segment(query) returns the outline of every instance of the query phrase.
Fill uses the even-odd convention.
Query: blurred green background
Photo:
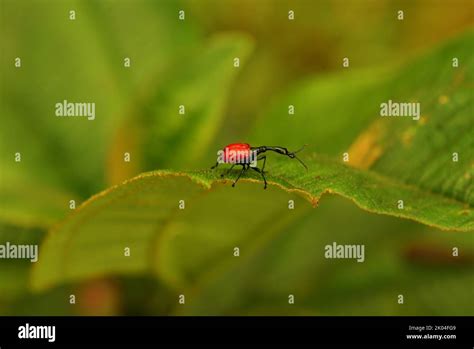
[[[216,150],[229,143],[246,140],[255,144],[280,144],[293,149],[310,142],[319,153],[338,158],[375,117],[364,97],[371,92],[390,97],[392,85],[383,90],[378,87],[410,62],[459,37],[472,45],[473,1],[341,1],[210,1],[37,1],[1,0],[1,34],[0,242],[39,243],[70,214],[69,201],[75,199],[78,205],[94,194],[145,171],[160,169],[188,170],[209,168],[214,162]],[[0,314],[90,314],[307,315],[473,315],[474,247],[472,232],[446,232],[401,219],[367,213],[341,197],[325,196],[315,210],[301,197],[272,188],[264,192],[259,184],[241,183],[234,189],[221,185],[178,217],[153,239],[168,254],[149,257],[158,261],[159,277],[153,272],[108,274],[35,292],[30,287],[31,263],[0,259]],[[366,262],[323,259],[323,247],[335,241],[341,244],[366,244]],[[55,117],[54,105],[64,100],[96,103],[96,119]],[[296,100],[295,128],[286,127],[279,117],[287,117],[287,103]],[[455,263],[450,259],[452,247],[459,247],[464,256]],[[417,83],[407,73],[406,85],[394,87],[401,90]],[[232,247],[241,246],[242,256],[233,260]],[[287,202],[295,199],[296,210],[288,211]],[[350,68],[342,67],[342,58],[350,57]],[[178,295],[186,294],[186,305],[178,304]],[[295,294],[296,304],[288,305],[288,294]],[[399,293],[406,297],[403,306],[396,303]],[[16,151],[23,155],[20,163],[13,161]],[[122,161],[125,151],[131,154],[131,162]],[[404,10],[404,21],[397,20],[398,10]],[[239,217],[253,217],[258,210],[258,219],[246,221]],[[290,9],[296,14],[293,21],[287,20]],[[16,57],[21,58],[21,68],[14,67]],[[185,10],[185,20],[179,20],[179,10]],[[185,105],[185,115],[179,115],[179,105]],[[131,67],[124,67],[124,58],[130,58]],[[76,295],[76,304],[70,304],[70,294]],[[75,21],[69,18],[71,10],[75,11]]]

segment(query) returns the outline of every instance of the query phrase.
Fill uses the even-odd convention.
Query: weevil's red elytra
[[[251,154],[251,148],[249,144],[245,143],[234,143],[227,145],[224,149],[224,162],[227,163],[233,163],[232,160],[231,155],[234,154],[239,154],[244,158],[250,158]]]

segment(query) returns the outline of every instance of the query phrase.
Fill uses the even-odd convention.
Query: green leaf
[[[47,237],[34,270],[32,284],[36,290],[108,274],[154,274],[178,294],[185,294],[190,304],[184,308],[177,307],[174,311],[180,314],[243,314],[255,312],[262,314],[330,314],[347,312],[361,315],[366,308],[372,314],[380,314],[385,310],[394,314],[406,314],[420,309],[436,313],[441,311],[430,307],[430,302],[416,306],[412,303],[403,309],[385,306],[395,301],[397,289],[402,289],[407,296],[428,299],[428,293],[441,282],[450,286],[466,306],[471,298],[465,287],[472,278],[471,268],[460,268],[456,274],[449,268],[410,266],[403,253],[404,245],[413,239],[429,246],[430,239],[450,251],[452,245],[459,247],[465,255],[473,254],[472,243],[467,235],[446,236],[443,243],[439,241],[439,232],[419,233],[419,226],[403,220],[365,213],[349,205],[334,205],[332,200],[322,200],[318,209],[314,209],[299,196],[280,190],[279,178],[271,178],[276,184],[263,191],[262,183],[250,178],[244,179],[233,189],[228,181],[221,183],[217,174],[205,173],[182,174],[161,171],[146,174],[94,197]],[[366,263],[351,266],[350,261],[334,261],[334,268],[324,258],[324,245],[333,243],[364,243],[366,247]],[[295,310],[284,306],[288,293],[296,293],[299,305]],[[450,295],[436,291],[437,304],[448,307]],[[450,308],[456,315],[470,310],[464,306]],[[288,199],[295,200],[295,210],[288,210]],[[233,248],[240,247],[240,257],[233,257]],[[123,256],[125,247],[130,247],[130,257]],[[184,200],[185,210],[179,210],[179,200]],[[289,190],[300,191],[285,184]],[[162,301],[172,304],[173,300]]]
[[[191,206],[195,200],[210,189],[222,186],[219,174],[211,171],[184,173],[164,171],[156,171],[141,175],[92,198],[79,209],[57,229],[50,234],[42,249],[42,258],[35,273],[33,285],[39,289],[59,282],[70,281],[92,276],[118,272],[123,273],[143,272],[155,264],[148,260],[155,254],[151,244],[159,236],[161,231],[171,225],[175,234],[179,234],[180,224],[173,221],[180,211],[178,207],[180,199]],[[324,192],[336,193],[352,199],[357,205],[369,211],[407,218],[445,229],[465,231],[474,229],[472,210],[466,209],[464,203],[402,184],[378,175],[352,168],[314,156],[306,160],[311,171],[306,172],[298,162],[273,159],[271,174],[268,178],[270,185],[301,194],[315,204]],[[234,202],[229,208],[236,217],[246,217],[249,226],[258,226],[274,208],[266,203],[268,198],[263,197],[259,215],[239,211],[245,205]],[[397,201],[402,196],[406,202],[404,210],[397,209]],[[128,246],[132,252],[130,257],[124,257],[124,250]],[[239,239],[250,232],[246,229],[235,236]],[[249,178],[241,181],[258,181],[258,177]],[[226,224],[228,217],[222,216],[222,224]],[[168,272],[169,279],[173,277],[174,272]],[[233,200],[241,198],[233,194]],[[221,219],[219,215],[212,219]],[[223,195],[222,202],[227,200]]]

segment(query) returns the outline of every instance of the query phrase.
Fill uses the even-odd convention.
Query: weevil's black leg
[[[219,164],[219,162],[215,162],[217,163],[215,165],[211,167],[211,169],[215,169]]]
[[[232,187],[235,187],[235,185],[238,181],[243,173],[248,169],[248,165],[246,164],[242,164],[242,169],[235,181],[233,182]]]
[[[232,165],[225,173],[221,174],[221,177],[225,177],[223,176],[226,175],[233,169],[236,164],[232,164]]]
[[[264,156],[266,155],[262,156],[259,158],[256,159],[259,160],[264,160],[261,170],[263,174],[263,172],[265,167],[266,161],[266,156]]]
[[[253,170],[261,174],[262,177],[264,181],[264,189],[268,188],[267,187],[267,183],[266,178],[264,174],[263,170],[262,170],[257,167],[251,167]]]

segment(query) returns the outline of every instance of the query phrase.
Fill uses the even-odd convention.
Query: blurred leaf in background
[[[178,8],[173,2],[163,2],[159,7],[151,1],[128,2],[48,1],[6,1],[2,2],[3,53],[2,58],[2,106],[1,167],[2,179],[0,197],[4,219],[20,224],[50,223],[67,213],[69,199],[83,200],[106,186],[106,156],[113,136],[133,98],[143,93],[144,84],[150,79],[159,79],[183,52],[198,39],[199,35],[187,24],[181,24],[174,19]],[[64,100],[96,103],[96,119],[91,121],[81,118],[60,118],[55,116],[55,104]],[[22,154],[22,163],[13,162],[16,151]],[[14,60],[18,56],[22,61],[21,69],[15,69]],[[125,57],[131,58],[131,69],[124,69]],[[76,20],[69,20],[69,10],[76,10]],[[28,191],[29,203],[17,202],[17,198],[25,198]]]
[[[167,76],[157,80],[150,90],[154,92],[146,101],[140,100],[116,137],[113,151],[110,155],[117,165],[110,168],[113,177],[112,184],[116,184],[146,169],[163,168],[190,168],[202,166],[203,155],[209,152],[209,144],[214,138],[224,120],[224,108],[233,79],[239,70],[240,64],[244,65],[252,44],[245,36],[237,34],[227,34],[209,39],[204,47],[200,47],[177,59]],[[134,161],[140,164],[131,172],[128,165],[122,159],[124,153],[130,150],[130,142],[136,146],[132,149],[140,158]],[[237,57],[239,67],[234,66],[234,61]]]

